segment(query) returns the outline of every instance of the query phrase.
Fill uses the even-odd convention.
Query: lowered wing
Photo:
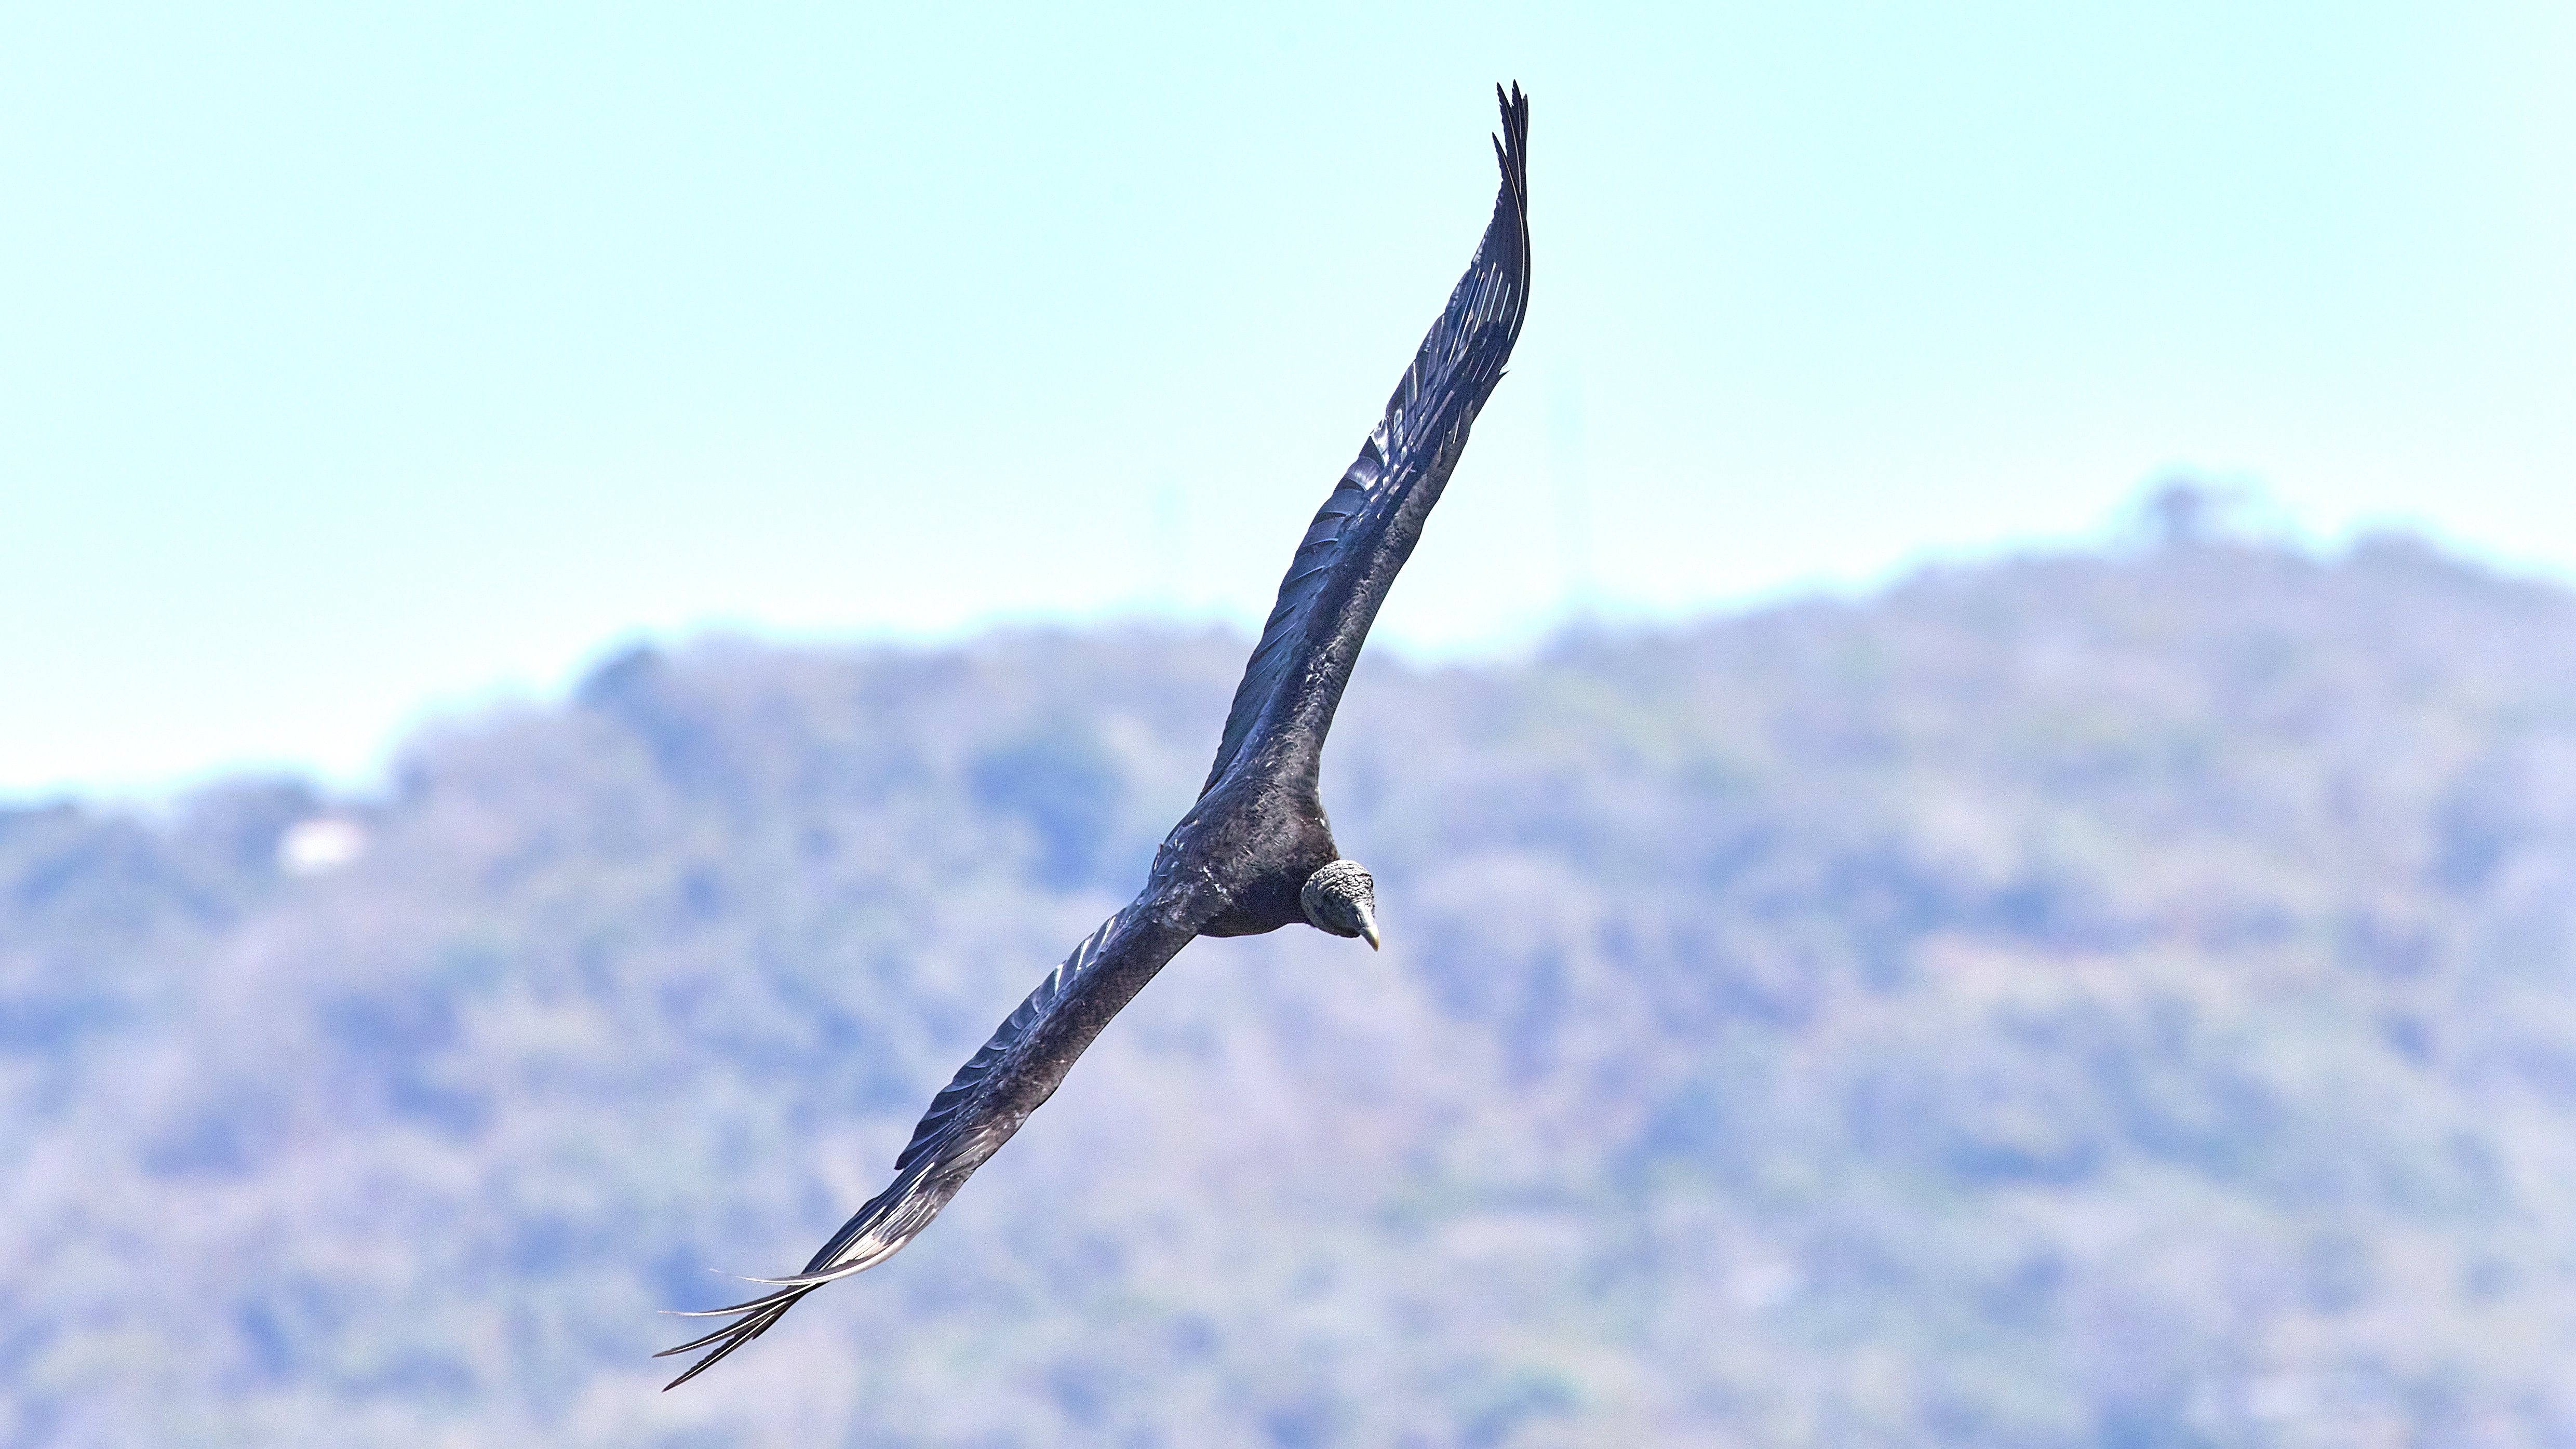
[[[1368,629],[1464,448],[1471,425],[1501,376],[1525,316],[1530,271],[1525,168],[1528,103],[1515,85],[1507,96],[1498,88],[1503,134],[1494,141],[1502,177],[1494,214],[1473,260],[1390,398],[1383,417],[1310,526],[1294,557],[1235,697],[1203,795],[1249,754],[1272,772],[1311,771]]]
[[[789,1308],[822,1285],[882,1263],[920,1233],[971,1176],[1046,1101],[1100,1030],[1195,934],[1195,924],[1151,905],[1151,892],[1098,927],[1020,1004],[936,1097],[898,1159],[893,1184],[861,1208],[796,1276],[763,1281],[776,1290],[733,1306],[684,1314],[734,1320],[710,1334],[655,1355],[661,1357],[706,1350],[704,1356],[665,1388],[677,1387],[769,1329]]]

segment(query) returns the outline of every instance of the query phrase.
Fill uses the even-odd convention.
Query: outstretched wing
[[[1502,176],[1495,212],[1475,256],[1391,397],[1381,420],[1312,523],[1294,557],[1239,687],[1203,795],[1247,754],[1268,757],[1263,767],[1282,772],[1312,768],[1368,629],[1464,448],[1471,425],[1500,378],[1525,316],[1530,271],[1525,169],[1528,105],[1515,85],[1507,97],[1498,87],[1503,133],[1495,143]]]
[[[774,1285],[776,1291],[724,1308],[684,1314],[733,1318],[724,1328],[656,1355],[662,1357],[704,1350],[706,1355],[665,1388],[675,1388],[767,1330],[794,1304],[825,1283],[862,1271],[892,1256],[924,1229],[974,1172],[1046,1101],[1100,1030],[1194,936],[1196,926],[1152,905],[1148,897],[1116,914],[1095,931],[1021,1003],[936,1097],[898,1159],[893,1184],[861,1208],[796,1276],[752,1281]]]

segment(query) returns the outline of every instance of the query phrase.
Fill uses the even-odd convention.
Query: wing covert
[[[1502,375],[1526,312],[1530,271],[1526,183],[1527,99],[1515,85],[1507,95],[1498,87],[1503,129],[1494,146],[1502,177],[1494,213],[1477,252],[1393,393],[1377,426],[1313,520],[1296,551],[1234,699],[1203,794],[1227,775],[1251,739],[1299,722],[1317,750],[1375,613],[1463,450],[1469,428]]]

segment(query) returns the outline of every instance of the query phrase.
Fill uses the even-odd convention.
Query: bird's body
[[[1371,623],[1457,462],[1476,414],[1499,380],[1526,311],[1529,269],[1525,164],[1528,103],[1516,88],[1502,99],[1503,135],[1495,143],[1504,183],[1479,250],[1392,396],[1382,419],[1305,534],[1234,699],[1203,793],[1159,848],[1143,892],[1077,946],[937,1095],[896,1164],[895,1182],[863,1206],[797,1276],[769,1281],[777,1291],[701,1315],[733,1318],[725,1327],[665,1354],[708,1351],[672,1388],[762,1333],[808,1292],[880,1262],[907,1244],[1050,1095],[1106,1024],[1194,937],[1255,935],[1299,923],[1377,944],[1372,884],[1366,871],[1340,857],[1319,795],[1321,749]]]

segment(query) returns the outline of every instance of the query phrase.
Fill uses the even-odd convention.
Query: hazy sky
[[[1303,4],[1274,11],[784,5],[118,6],[16,6],[0,40],[0,790],[136,789],[247,762],[359,776],[421,713],[548,689],[617,641],[720,625],[807,637],[930,635],[980,623],[1162,611],[1251,622],[1470,252],[1491,206],[1491,83],[1517,77],[1533,94],[1534,305],[1518,354],[1378,636],[1419,649],[1486,649],[1529,638],[1582,594],[1613,614],[1667,614],[1881,577],[1912,560],[2095,532],[2144,480],[2177,466],[2257,482],[2318,537],[2400,520],[2521,568],[2576,569],[2576,8],[2560,3],[1775,4],[1654,8]]]

